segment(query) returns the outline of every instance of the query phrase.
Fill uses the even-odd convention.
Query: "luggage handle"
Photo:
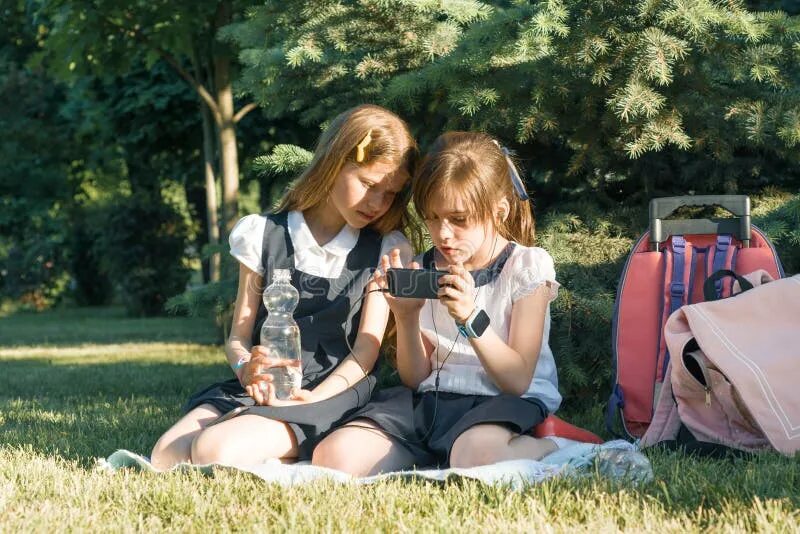
[[[668,197],[652,199],[649,206],[650,234],[649,240],[651,250],[658,250],[658,245],[672,235],[703,234],[731,234],[741,241],[743,247],[749,247],[751,232],[750,199],[747,195],[701,195],[695,196]],[[695,219],[663,220],[680,207],[693,206],[712,206],[719,205],[732,213],[735,217],[720,219]]]

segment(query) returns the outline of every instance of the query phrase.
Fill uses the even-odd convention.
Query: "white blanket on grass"
[[[307,483],[326,478],[342,483],[368,484],[383,480],[401,478],[419,478],[440,481],[463,477],[478,480],[490,485],[498,484],[517,489],[558,476],[579,476],[597,473],[611,478],[628,479],[635,483],[652,480],[652,469],[646,457],[639,453],[636,445],[622,440],[614,440],[601,445],[585,444],[575,444],[553,452],[539,461],[529,460],[515,460],[471,468],[421,469],[391,472],[373,476],[359,478],[340,471],[311,465],[307,462],[284,464],[277,460],[272,460],[256,465],[240,465],[232,466],[179,464],[170,470],[197,470],[211,475],[218,468],[235,469],[251,473],[268,482],[289,486]],[[151,465],[147,458],[126,450],[118,450],[107,458],[97,460],[97,469],[113,471],[123,468],[131,468],[154,472],[160,471]]]

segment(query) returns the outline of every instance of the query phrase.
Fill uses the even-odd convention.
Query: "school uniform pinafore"
[[[366,228],[360,230],[357,243],[347,255],[345,265],[337,279],[319,277],[295,269],[293,247],[288,231],[287,212],[267,215],[262,248],[262,261],[265,287],[271,283],[274,269],[292,269],[291,283],[299,291],[299,303],[293,315],[300,329],[303,374],[302,387],[311,390],[324,380],[350,352],[346,339],[353,346],[360,321],[363,300],[359,300],[377,264],[383,239],[376,231]],[[362,379],[341,393],[319,402],[283,407],[258,406],[236,379],[214,384],[193,395],[183,408],[187,412],[203,404],[209,404],[222,412],[221,420],[246,413],[258,415],[287,423],[296,436],[299,450],[298,460],[309,459],[314,447],[326,433],[356,410],[366,405],[375,386],[379,362]],[[268,313],[261,302],[252,335],[252,345],[260,344],[260,331]]]

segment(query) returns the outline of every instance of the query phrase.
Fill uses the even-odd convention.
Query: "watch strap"
[[[473,329],[473,322],[476,317],[481,313],[485,313],[484,311],[477,307],[476,306],[463,324],[457,323],[456,324],[459,331],[466,338],[478,338],[484,333],[485,329],[479,333]]]

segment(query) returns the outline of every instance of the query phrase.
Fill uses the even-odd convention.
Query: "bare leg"
[[[208,404],[204,404],[192,410],[184,416],[161,436],[155,445],[151,453],[151,464],[158,469],[167,469],[179,463],[191,461],[191,448],[192,442],[205,426],[218,417],[220,413],[217,409]]]
[[[262,463],[268,459],[274,458],[283,459],[296,458],[298,453],[296,438],[289,426],[285,423],[256,415],[244,414],[204,429],[196,436],[191,444],[191,458],[193,463],[198,464],[215,463],[229,465],[249,465]]]
[[[398,443],[395,438],[389,437],[371,420],[359,419],[333,432],[317,445],[313,452],[312,464],[346,472],[356,476],[369,476],[383,472],[392,471],[408,468],[414,465],[415,459],[412,453]]]
[[[502,461],[518,459],[528,459],[537,460],[554,451],[558,448],[553,441],[545,438],[538,439],[527,435],[519,435],[500,425],[488,424],[482,424],[471,427],[456,439],[450,453],[450,466],[455,467],[471,467],[490,464]]]

